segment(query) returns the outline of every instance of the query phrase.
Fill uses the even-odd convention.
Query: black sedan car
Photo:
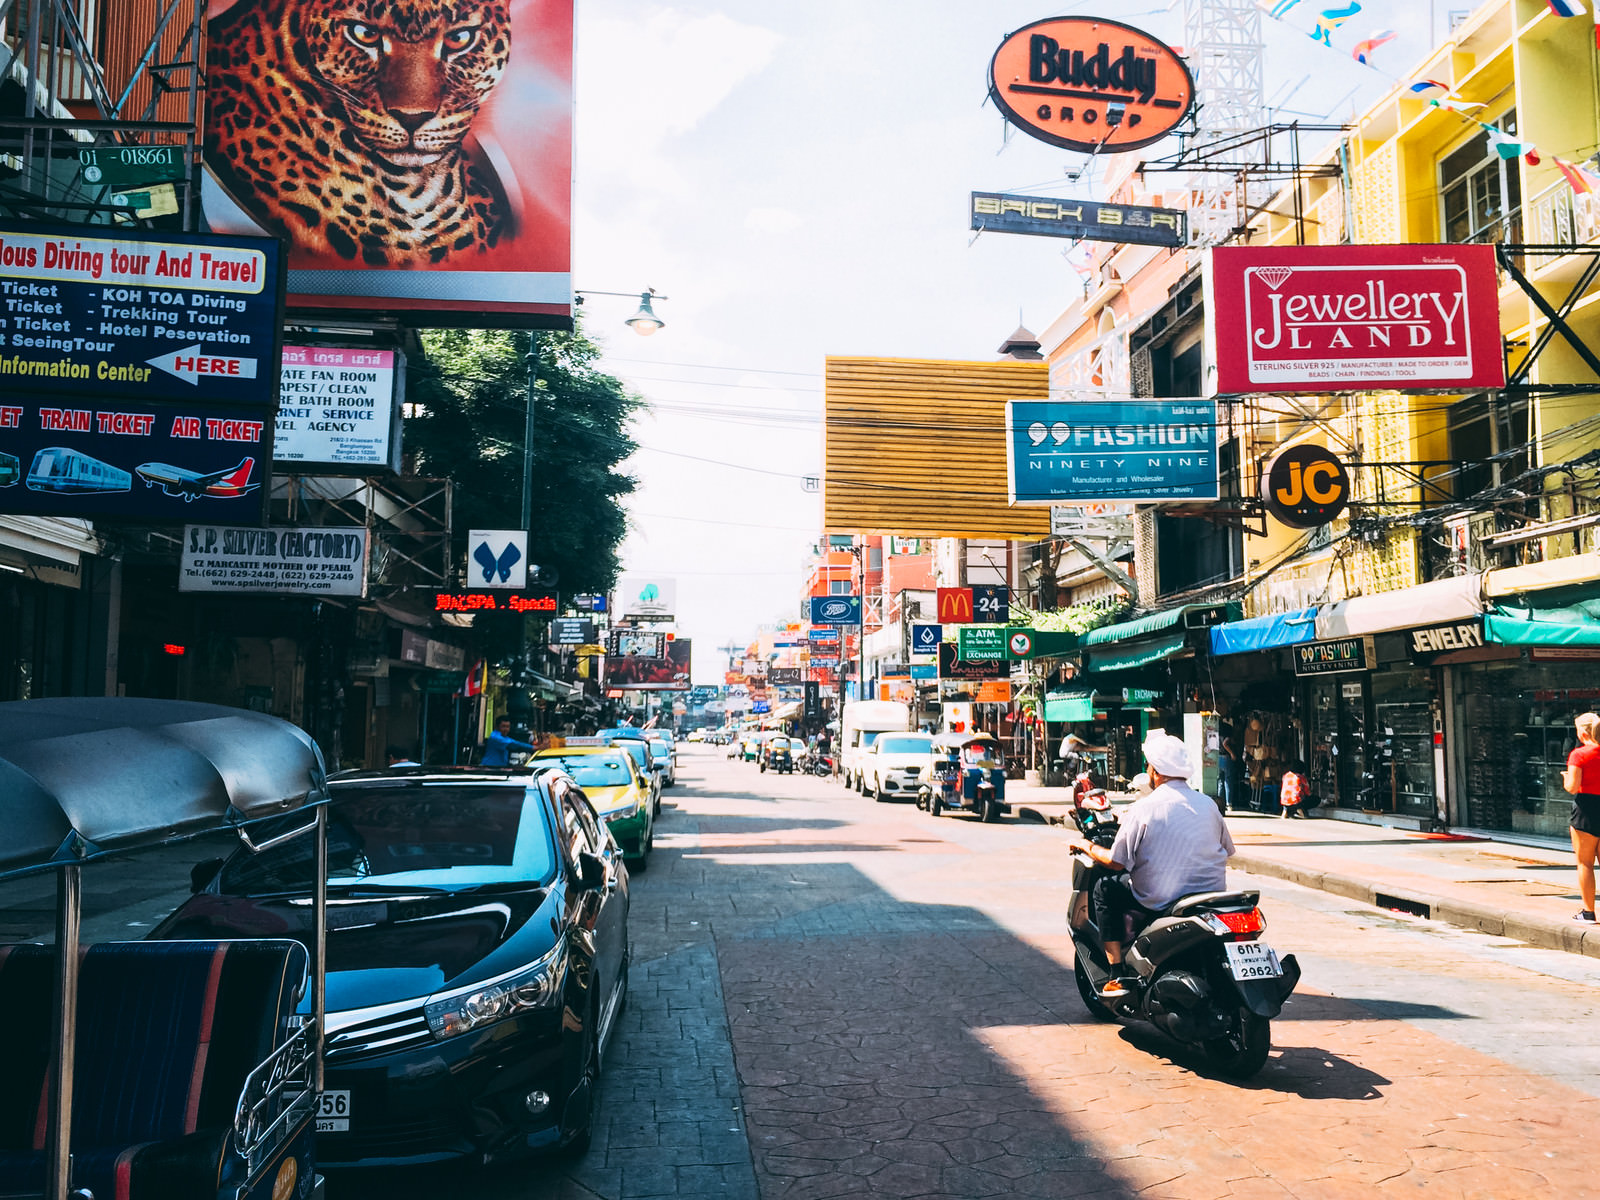
[[[627,989],[629,883],[619,850],[577,784],[560,770],[440,771],[426,768],[349,774],[330,784],[326,1081],[318,1118],[318,1162],[327,1165],[402,1165],[457,1158],[487,1163],[538,1149],[584,1149],[589,1142],[600,1065]],[[240,853],[195,868],[196,893],[150,935],[162,939],[309,936],[313,856],[303,837],[257,854]]]

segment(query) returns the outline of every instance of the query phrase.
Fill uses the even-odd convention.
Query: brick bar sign
[[[1215,341],[1216,391],[1221,394],[1331,392],[1377,389],[1416,390],[1498,388],[1505,382],[1493,246],[1412,244],[1297,247],[1218,247],[1210,252],[1206,305]]]

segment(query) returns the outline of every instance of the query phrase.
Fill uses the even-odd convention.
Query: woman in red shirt
[[[1573,846],[1577,860],[1579,885],[1584,907],[1575,916],[1576,920],[1594,924],[1596,895],[1595,864],[1600,854],[1600,747],[1597,743],[1597,733],[1600,729],[1600,715],[1591,712],[1579,716],[1575,723],[1579,744],[1569,755],[1567,768],[1563,775],[1563,786],[1575,799],[1569,822]]]

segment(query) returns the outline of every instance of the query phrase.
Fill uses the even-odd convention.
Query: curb
[[[1382,908],[1399,909],[1428,919],[1517,940],[1538,947],[1600,958],[1600,927],[1510,913],[1491,905],[1445,896],[1406,886],[1375,884],[1366,879],[1334,873],[1301,868],[1247,854],[1236,854],[1229,862],[1230,868],[1278,879]]]

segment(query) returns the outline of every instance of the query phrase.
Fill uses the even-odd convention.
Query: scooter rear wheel
[[[1081,962],[1074,960],[1074,974],[1081,999],[1092,1017],[1101,1021],[1111,1021],[1115,1019],[1115,1015],[1096,994],[1093,986]]]
[[[1270,1019],[1242,1010],[1237,1034],[1204,1043],[1202,1048],[1208,1063],[1219,1073],[1238,1080],[1252,1078],[1264,1065],[1270,1052]]]

